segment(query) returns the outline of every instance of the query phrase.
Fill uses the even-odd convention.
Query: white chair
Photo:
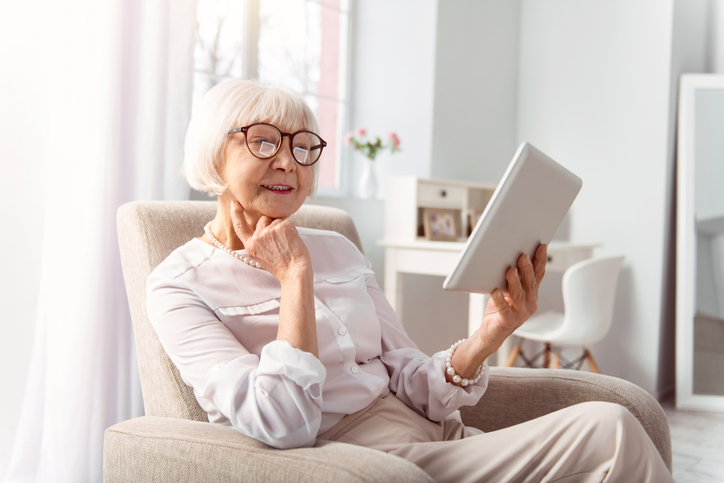
[[[601,373],[587,347],[601,340],[608,332],[612,323],[613,305],[618,275],[624,256],[604,257],[587,259],[572,266],[563,274],[562,289],[565,313],[549,311],[534,315],[513,334],[517,337],[545,343],[543,367],[561,368],[559,348],[567,346],[583,347],[583,355],[571,363],[567,363],[566,367],[577,365],[576,369],[580,368],[585,358],[593,372]],[[505,366],[512,367],[517,358],[521,357],[530,368],[540,355],[527,359],[521,348],[521,340],[517,342]]]

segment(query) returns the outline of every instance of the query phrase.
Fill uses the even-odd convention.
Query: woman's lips
[[[275,194],[279,194],[284,195],[292,193],[293,189],[291,186],[279,184],[273,185],[262,185],[266,190],[274,192]]]

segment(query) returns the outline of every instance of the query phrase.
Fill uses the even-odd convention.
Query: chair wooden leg
[[[600,372],[594,360],[592,354],[587,350],[589,349],[585,349],[584,352],[584,356],[586,359],[592,372],[597,373],[595,374],[600,374]]]
[[[554,369],[560,369],[560,354],[554,351],[552,351],[552,359],[551,368]]]
[[[551,344],[546,342],[545,347],[544,357],[543,366],[544,368],[548,368],[550,365],[551,348]]]
[[[520,344],[516,344],[516,345],[511,352],[508,359],[505,364],[505,367],[512,367],[520,353],[521,349]]]

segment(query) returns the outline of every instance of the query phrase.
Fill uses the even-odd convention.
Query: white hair
[[[239,80],[230,80],[216,85],[206,93],[190,122],[185,136],[184,160],[181,172],[192,188],[212,195],[220,195],[227,187],[219,172],[223,169],[224,152],[228,135],[228,131],[260,122],[270,123],[285,131],[300,129],[318,132],[318,125],[314,115],[303,99],[287,89],[274,86],[263,85],[253,81]],[[313,195],[316,190],[318,176],[319,162],[312,165],[313,173],[313,180],[309,195]]]

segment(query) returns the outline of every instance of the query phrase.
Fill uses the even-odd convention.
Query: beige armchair
[[[271,448],[228,427],[208,423],[206,414],[199,406],[190,387],[186,386],[164,351],[146,315],[146,280],[151,271],[177,247],[203,232],[203,225],[215,215],[216,202],[135,202],[124,205],[118,210],[118,229],[123,269],[134,328],[146,416],[114,425],[106,430],[104,448],[104,482],[248,481],[271,482],[431,482],[430,477],[415,465],[395,456],[362,447],[341,443],[318,440],[315,447],[285,450]],[[619,403],[629,409],[639,420],[655,444],[667,465],[671,469],[671,443],[667,419],[658,402],[644,390],[628,382],[607,376],[563,370],[491,368],[489,388],[477,406],[461,409],[465,423],[488,432],[514,425],[580,402],[596,400]],[[357,231],[349,215],[338,209],[306,205],[291,218],[297,225],[339,231],[362,249]]]

